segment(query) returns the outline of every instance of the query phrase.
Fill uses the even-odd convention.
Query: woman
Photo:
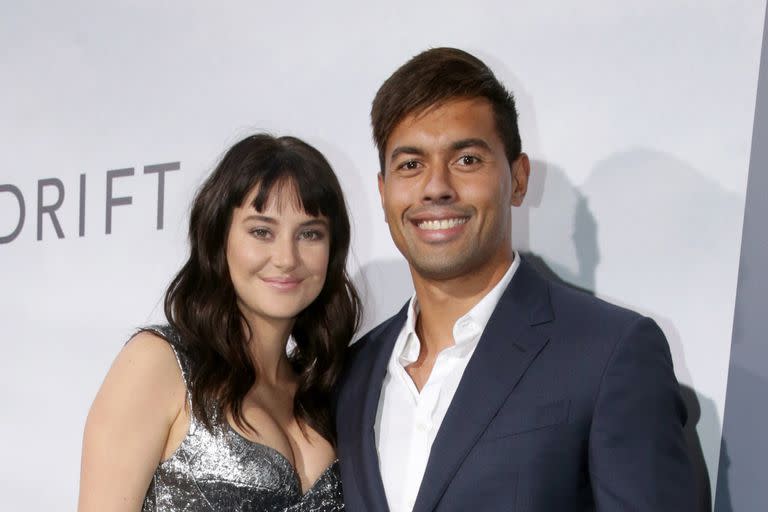
[[[339,184],[324,156],[297,138],[254,135],[234,145],[197,193],[190,216],[191,255],[166,292],[165,311],[170,325],[143,329],[121,350],[98,393],[86,422],[81,473],[79,511],[159,511],[343,510],[329,395],[343,365],[343,355],[359,319],[359,301],[344,269],[350,241],[349,220]],[[289,336],[296,346],[287,354]]]

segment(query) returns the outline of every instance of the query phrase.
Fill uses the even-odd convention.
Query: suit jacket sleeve
[[[591,482],[598,511],[637,511],[672,512],[693,511],[697,508],[694,475],[683,432],[686,416],[666,339],[656,323],[647,318],[638,318],[627,329],[617,344],[604,372],[597,397],[589,441],[589,464]]]

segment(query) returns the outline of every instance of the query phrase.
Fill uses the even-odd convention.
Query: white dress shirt
[[[415,331],[418,308],[416,297],[411,298],[406,321],[396,341],[382,386],[375,423],[375,438],[383,484],[389,508],[393,512],[412,511],[424,475],[432,445],[464,372],[492,313],[519,266],[520,256],[515,252],[512,264],[497,285],[488,293],[466,314],[458,319],[453,326],[453,344],[438,354],[428,379],[420,393],[405,368],[419,358],[420,341]]]

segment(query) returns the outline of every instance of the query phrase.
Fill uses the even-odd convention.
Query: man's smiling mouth
[[[467,222],[469,218],[465,217],[457,217],[457,218],[426,220],[417,222],[416,225],[419,229],[428,230],[443,230],[450,229]]]

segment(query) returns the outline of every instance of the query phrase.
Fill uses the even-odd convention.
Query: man
[[[421,53],[397,70],[379,89],[372,106],[372,125],[380,159],[379,194],[393,240],[408,262],[416,294],[400,312],[371,331],[357,343],[339,393],[337,411],[338,447],[346,506],[351,511],[616,511],[691,511],[696,508],[693,475],[682,430],[686,418],[665,337],[652,320],[561,285],[545,281],[512,249],[510,208],[522,205],[529,177],[529,159],[521,150],[514,100],[483,62],[461,50],[438,48]]]

